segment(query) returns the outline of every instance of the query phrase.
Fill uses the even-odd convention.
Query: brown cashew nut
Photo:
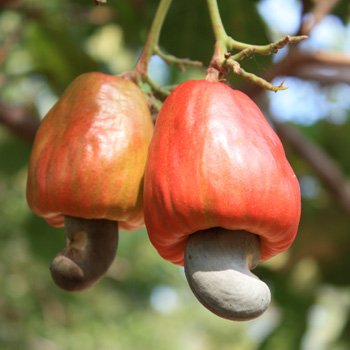
[[[95,283],[104,275],[115,258],[118,242],[118,226],[117,222],[104,219],[87,219],[65,216],[64,220],[67,237],[67,245],[53,260],[50,268],[53,279],[58,286],[69,291],[77,291],[85,289]]]
[[[271,299],[270,291],[267,285],[249,271],[258,264],[260,257],[260,241],[258,236],[244,231],[231,231],[219,228],[195,232],[189,237],[185,253],[185,273],[189,284],[197,299],[209,310],[221,317],[232,320],[250,320],[262,314],[267,308]]]

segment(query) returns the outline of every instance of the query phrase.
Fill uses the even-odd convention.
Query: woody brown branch
[[[325,187],[346,213],[350,215],[350,182],[335,161],[318,145],[310,139],[303,135],[297,128],[292,125],[280,123],[271,116],[274,125],[277,132],[283,141],[289,144],[297,154],[309,164]],[[308,66],[317,65],[323,70],[328,67],[332,67],[338,71],[342,70],[342,77],[337,80],[335,74],[332,81],[330,76],[325,76],[324,79],[328,82],[339,82],[348,79],[350,72],[349,57],[342,54],[330,53],[325,53],[303,54],[296,50],[292,50],[286,58],[278,64],[270,69],[264,78],[270,80],[282,75],[292,75],[305,78],[306,71],[311,79],[310,73],[304,68]],[[262,91],[258,86],[250,86],[248,94],[254,98]],[[322,75],[314,77],[318,80],[323,79]]]
[[[300,28],[299,33],[305,35],[309,35],[314,26],[318,24],[323,18],[329,14],[332,10],[340,1],[341,0],[313,0],[314,5],[312,11],[304,16],[304,20],[303,20]]]
[[[277,122],[271,115],[270,117],[280,138],[290,145],[295,152],[311,166],[315,173],[334,199],[339,203],[345,213],[350,214],[350,182],[336,162],[316,143],[301,133],[297,128],[292,125]],[[268,80],[272,80],[278,76],[292,75],[329,83],[338,82],[350,82],[350,56],[340,53],[321,52],[307,53],[303,53],[297,48],[293,48],[281,62],[277,64],[269,70],[264,78]],[[337,4],[340,0],[314,0],[314,6],[310,16],[306,16],[299,31],[300,34],[309,34],[313,27],[323,19]],[[251,86],[249,90],[248,94],[257,96],[262,90],[256,86]],[[332,71],[332,75],[324,75],[325,70]]]
[[[293,57],[292,55],[289,62],[290,66],[289,69],[286,65],[279,67],[280,71],[276,70],[273,74],[278,75],[292,75],[307,79],[319,80],[319,81],[331,83],[338,81],[338,82],[350,83],[350,56],[342,53],[318,52],[304,54],[296,51]]]
[[[291,146],[295,152],[305,160],[311,167],[324,185],[333,196],[334,198],[341,206],[346,213],[350,214],[350,181],[343,173],[337,163],[329,156],[328,156],[324,150],[311,140],[306,137],[296,128],[291,125],[274,121],[273,123],[277,132],[281,138]]]
[[[305,79],[310,79],[327,83],[341,82],[350,83],[350,56],[342,53],[330,52],[322,52],[304,53],[297,49],[292,49],[289,53],[283,60],[268,69],[263,76],[264,80],[271,81],[279,76],[296,76]],[[261,88],[257,86],[251,85],[244,88],[245,92],[250,95],[255,95],[261,92]]]
[[[307,54],[300,54],[295,63],[294,68],[290,69],[290,74],[305,79],[309,79],[319,81],[325,83],[335,83],[337,82],[350,83],[350,55],[340,53],[318,52]]]

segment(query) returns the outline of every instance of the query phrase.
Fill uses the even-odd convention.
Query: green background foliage
[[[309,165],[286,144],[286,151],[299,178],[311,179],[317,190],[312,196],[305,196],[299,234],[291,250],[256,268],[256,274],[266,281],[272,289],[273,302],[266,314],[254,321],[239,323],[223,320],[211,314],[198,303],[189,289],[182,269],[161,259],[149,242],[146,231],[121,232],[117,257],[106,277],[90,290],[72,294],[59,290],[52,282],[48,268],[52,258],[65,244],[64,231],[49,227],[43,220],[33,215],[27,207],[25,195],[27,165],[32,143],[13,134],[4,126],[0,125],[0,348],[4,350],[25,349],[31,350],[120,349],[185,350],[266,349],[270,350],[321,349],[343,350],[350,348],[350,231],[349,218],[319,180]],[[41,117],[75,77],[83,72],[96,70],[117,74],[132,68],[144,44],[158,1],[127,0],[109,1],[108,5],[96,7],[92,1],[44,0],[10,1],[7,7],[0,2],[0,47],[5,53],[0,58],[0,102],[20,106]],[[176,0],[171,8],[161,35],[161,46],[167,51],[180,57],[189,57],[208,63],[213,50],[213,38],[205,2],[201,0]],[[268,28],[255,7],[260,1],[222,0],[219,4],[227,31],[241,41],[263,45],[270,41]],[[350,175],[350,120],[348,115],[340,124],[325,118],[309,125],[295,125],[305,135],[321,146],[337,163],[345,174]],[[193,77],[203,77],[204,69],[188,69],[183,72],[171,67],[160,78],[169,84]],[[271,58],[254,56],[244,67],[258,74],[267,71],[272,63]],[[334,13],[347,23],[348,2],[342,0]],[[150,70],[157,77],[160,73],[160,67]]]

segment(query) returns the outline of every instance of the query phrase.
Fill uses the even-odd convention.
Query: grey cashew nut
[[[118,242],[118,226],[116,222],[104,219],[87,219],[65,216],[65,226],[67,237],[67,245],[53,260],[50,268],[53,279],[58,286],[69,291],[77,291],[87,288],[99,280],[105,273],[115,258]]]
[[[258,236],[245,231],[230,231],[220,228],[216,228],[208,230],[199,231],[189,236],[185,254],[185,273],[189,284],[197,299],[209,310],[221,317],[232,320],[247,320],[260,316],[267,308],[271,299],[270,291],[267,285],[249,271],[258,264],[260,257],[260,241]]]

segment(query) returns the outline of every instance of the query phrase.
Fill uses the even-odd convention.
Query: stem
[[[246,79],[251,81],[265,89],[276,91],[286,89],[283,85],[275,86],[263,79],[251,73],[243,71],[238,62],[256,53],[263,55],[269,55],[275,53],[280,49],[289,44],[297,43],[307,38],[305,35],[299,36],[287,36],[273,43],[265,45],[253,45],[240,42],[227,35],[223,25],[218,6],[217,0],[207,0],[208,8],[212,24],[213,31],[215,36],[215,48],[210,65],[207,71],[207,75],[206,79],[210,81],[216,81],[229,71]],[[240,51],[234,55],[230,53],[234,50]]]
[[[224,28],[218,7],[217,0],[207,0],[208,8],[213,30],[215,38],[215,48],[214,53],[212,58],[207,76],[207,79],[212,80],[212,76],[215,80],[215,73],[213,74],[212,68],[216,69],[221,72],[223,64],[225,60],[225,55],[227,51],[227,43],[230,38],[227,34]],[[218,79],[220,74],[217,74]]]
[[[168,64],[178,65],[180,69],[184,69],[184,66],[188,65],[189,66],[195,66],[200,67],[202,66],[202,62],[198,61],[194,61],[190,59],[186,58],[179,58],[173,55],[167,54],[162,51],[157,45],[154,49],[154,54],[158,55],[162,60]]]
[[[150,30],[142,53],[136,65],[136,71],[142,75],[147,75],[148,67],[151,56],[153,55],[158,45],[161,29],[163,25],[166,16],[172,2],[172,0],[161,0],[158,7]]]
[[[211,20],[215,37],[216,41],[223,42],[224,42],[228,39],[228,35],[227,35],[223,25],[218,6],[217,1],[218,0],[207,0],[208,7]]]
[[[152,79],[150,79],[148,75],[145,75],[144,77],[144,81],[149,85],[155,94],[161,97],[165,98],[169,95],[171,91],[166,88],[164,88],[155,83]]]
[[[307,39],[307,35],[294,36],[290,36],[288,35],[275,42],[265,45],[255,45],[243,43],[235,40],[231,37],[228,38],[228,45],[232,51],[234,49],[241,51],[244,50],[252,50],[256,53],[263,55],[269,55],[275,53],[280,49],[284,47],[289,44],[295,44],[303,40]]]
[[[252,73],[246,72],[240,65],[237,61],[231,58],[226,61],[226,66],[230,68],[234,74],[235,74],[242,77],[247,80],[248,80],[265,89],[268,90],[276,92],[281,90],[285,90],[288,88],[282,84],[284,84],[284,80],[277,86],[275,86],[270,83],[264,79]]]

